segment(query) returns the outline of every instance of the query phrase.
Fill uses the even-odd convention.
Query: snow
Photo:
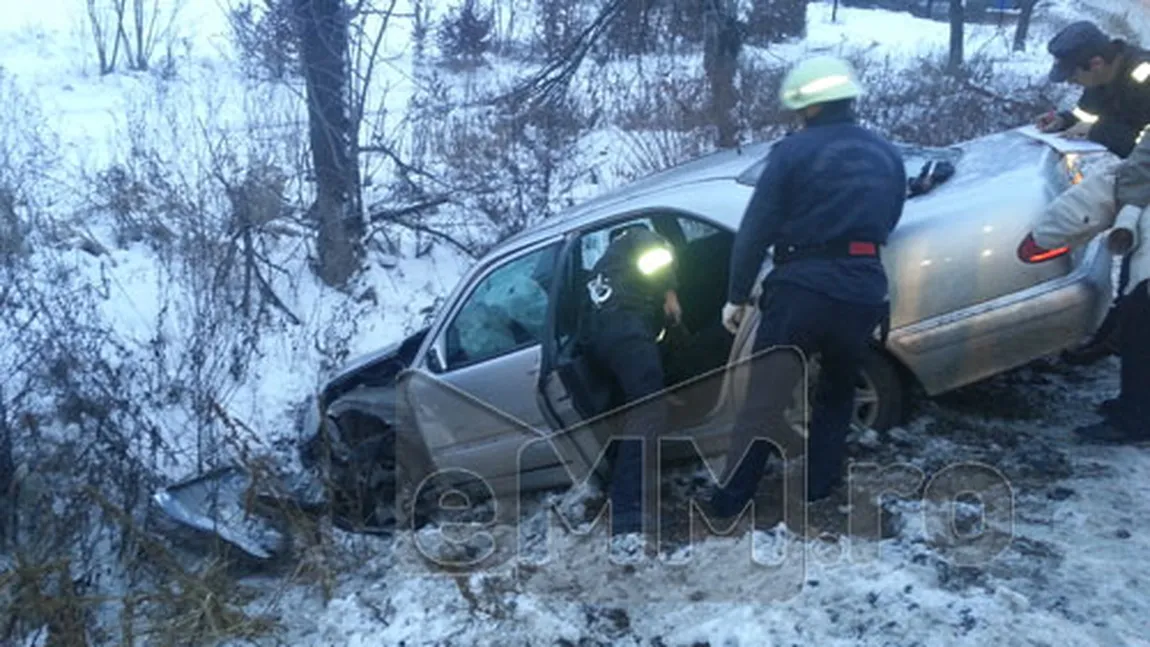
[[[1068,426],[1090,420],[1093,402],[1116,387],[1117,364],[1111,361],[1090,369],[1023,371],[991,381],[988,398],[1037,398],[1039,412],[1027,419],[986,422],[961,403],[931,403],[910,427],[855,445],[857,457],[888,465],[903,463],[931,472],[958,460],[980,461],[1011,478],[1011,543],[989,563],[965,570],[945,561],[944,505],[912,500],[891,504],[901,523],[897,536],[880,540],[840,535],[838,546],[775,528],[703,541],[666,559],[627,566],[610,560],[600,528],[583,538],[554,528],[548,563],[452,577],[428,566],[402,537],[396,542],[336,535],[354,562],[342,565],[331,602],[318,601],[314,587],[265,575],[242,581],[260,594],[248,610],[277,617],[289,645],[585,644],[832,645],[1146,645],[1150,636],[1144,523],[1150,502],[1135,489],[1150,477],[1147,449],[1074,446]],[[210,174],[214,143],[240,158],[261,155],[292,169],[306,149],[306,119],[298,87],[246,81],[237,70],[222,1],[162,1],[161,10],[180,17],[156,51],[172,44],[173,69],[99,75],[82,6],[72,0],[40,0],[7,7],[0,25],[0,94],[9,110],[0,120],[0,140],[9,155],[36,152],[42,164],[27,197],[39,208],[37,223],[59,234],[29,262],[30,277],[82,326],[104,326],[124,352],[103,349],[107,361],[133,370],[135,392],[197,380],[210,384],[220,406],[249,433],[223,454],[289,454],[297,433],[297,408],[332,369],[414,331],[473,261],[443,244],[420,256],[411,232],[394,232],[398,248],[371,254],[367,269],[346,294],[325,288],[307,268],[308,249],[290,218],[281,223],[286,233],[269,237],[270,286],[299,323],[278,313],[245,348],[251,361],[243,381],[226,378],[227,340],[241,339],[244,329],[222,317],[219,330],[203,328],[215,313],[188,286],[205,280],[204,268],[146,240],[117,241],[123,223],[96,205],[91,178],[114,163],[144,166],[148,150],[173,183],[196,187]],[[867,53],[876,60],[945,54],[949,27],[895,12],[840,7],[833,22],[830,3],[810,4],[806,39],[748,53],[772,64],[788,63],[809,52]],[[1040,78],[1050,65],[1039,43],[1079,12],[1131,10],[1132,25],[1150,34],[1144,5],[1116,0],[1093,0],[1087,7],[1066,1],[1041,5],[1026,53],[1010,51],[1011,28],[968,26],[966,52],[986,54],[1001,73]],[[148,398],[144,415],[157,427],[164,456],[149,463],[164,483],[189,476],[201,467],[203,418],[194,401]],[[378,67],[367,102],[373,132],[396,132],[419,80],[411,61],[409,24],[397,19],[381,46],[389,60]],[[581,200],[620,182],[648,163],[617,129],[599,128],[577,143],[569,163],[599,168],[599,184],[580,180],[562,197]],[[526,66],[508,62],[455,83],[454,91],[506,82]],[[0,363],[7,369],[25,337],[5,328]],[[655,63],[675,74],[697,74],[697,56]],[[204,215],[226,211],[226,197],[201,194]],[[207,361],[192,359],[191,339],[209,340]],[[43,435],[58,440],[79,433],[63,422]],[[519,2],[515,19],[523,30],[533,5]],[[577,509],[592,493],[576,491],[565,504]],[[503,549],[515,546],[513,528],[501,527]],[[306,193],[305,181],[291,177],[288,193]],[[150,212],[164,223],[170,208],[159,204]],[[83,251],[81,240],[96,242],[104,253]],[[28,407],[50,410],[54,403],[33,399]],[[30,635],[21,644],[43,644],[44,636]],[[145,438],[132,451],[146,456]],[[626,85],[627,69],[613,70]],[[535,549],[544,537],[528,535]]]
[[[1113,360],[1093,369],[1066,371],[1045,364],[983,387],[982,398],[1031,395],[1048,406],[1019,420],[978,422],[954,402],[933,405],[907,429],[894,431],[877,448],[855,446],[856,460],[884,465],[906,464],[937,474],[935,466],[975,460],[1011,478],[1012,532],[980,561],[955,563],[955,554],[938,543],[940,525],[949,519],[949,508],[907,498],[889,508],[901,514],[901,532],[880,542],[844,535],[836,543],[805,541],[778,527],[732,537],[711,537],[656,560],[632,562],[611,557],[603,534],[557,536],[547,559],[531,549],[509,566],[458,576],[444,574],[402,542],[385,542],[324,611],[304,594],[292,599],[289,623],[293,644],[517,645],[546,644],[781,645],[935,645],[1139,645],[1150,629],[1142,593],[1147,573],[1139,558],[1150,545],[1138,528],[1148,503],[1129,488],[1148,475],[1150,457],[1144,448],[1075,446],[1066,426],[1088,420],[1094,392],[1115,388]],[[931,428],[949,419],[959,420],[953,437]],[[421,546],[435,552],[429,530]],[[1055,470],[1049,453],[1068,464]],[[1016,442],[1017,455],[997,445]],[[484,528],[498,536],[507,528]]]

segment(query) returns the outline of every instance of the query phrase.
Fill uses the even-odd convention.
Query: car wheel
[[[897,367],[886,354],[875,348],[869,347],[862,361],[856,387],[855,407],[852,420],[855,425],[872,428],[877,431],[884,431],[900,423],[903,415],[905,388]],[[799,405],[792,407],[787,415],[795,432],[805,438],[805,423],[809,420],[814,401],[819,368],[817,356],[809,363],[808,391],[806,399],[807,410],[805,418]],[[801,384],[796,387],[795,404],[802,402]]]
[[[901,423],[903,418],[905,386],[897,367],[888,355],[875,348],[870,347],[863,360],[856,392],[855,423],[879,431],[884,431]]]

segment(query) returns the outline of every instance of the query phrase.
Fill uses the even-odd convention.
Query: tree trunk
[[[326,284],[341,288],[358,269],[361,257],[364,228],[356,150],[357,138],[350,115],[349,33],[347,12],[341,0],[294,0],[301,56],[306,83],[309,124],[309,140],[316,181],[316,198],[308,212],[317,224],[319,232],[317,243],[318,261],[317,273]]]
[[[963,49],[964,33],[964,13],[963,0],[949,0],[950,45],[947,68],[948,72],[955,74],[961,71],[964,57]]]
[[[722,148],[731,148],[737,145],[738,128],[732,113],[737,103],[737,93],[734,82],[737,69],[738,56],[742,45],[737,19],[736,8],[730,0],[706,0],[704,16],[704,66],[711,90],[711,120],[718,128],[718,145]]]
[[[1019,17],[1017,22],[1013,46],[1013,51],[1024,51],[1031,19],[1037,0],[1023,0]]]

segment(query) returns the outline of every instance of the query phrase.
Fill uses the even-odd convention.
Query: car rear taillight
[[[1031,264],[1047,261],[1067,254],[1071,249],[1065,246],[1053,249],[1046,249],[1036,244],[1031,234],[1028,234],[1018,247],[1017,254],[1019,259],[1026,263]]]
[[[1063,157],[1062,164],[1067,176],[1068,181],[1073,185],[1080,183],[1084,177],[1079,154],[1068,153]]]

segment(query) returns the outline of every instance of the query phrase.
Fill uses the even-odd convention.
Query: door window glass
[[[718,234],[723,232],[723,230],[699,219],[686,217],[679,217],[678,222],[681,228],[687,243],[689,243]]]
[[[539,343],[542,337],[547,313],[549,282],[560,245],[554,244],[509,261],[483,278],[472,292],[447,329],[446,345],[448,369],[482,361]]]
[[[651,218],[641,218],[633,220],[626,221],[610,227],[600,229],[584,234],[581,241],[582,270],[588,271],[592,269],[607,249],[611,233],[619,229],[639,225],[644,226],[651,230],[656,231]]]

